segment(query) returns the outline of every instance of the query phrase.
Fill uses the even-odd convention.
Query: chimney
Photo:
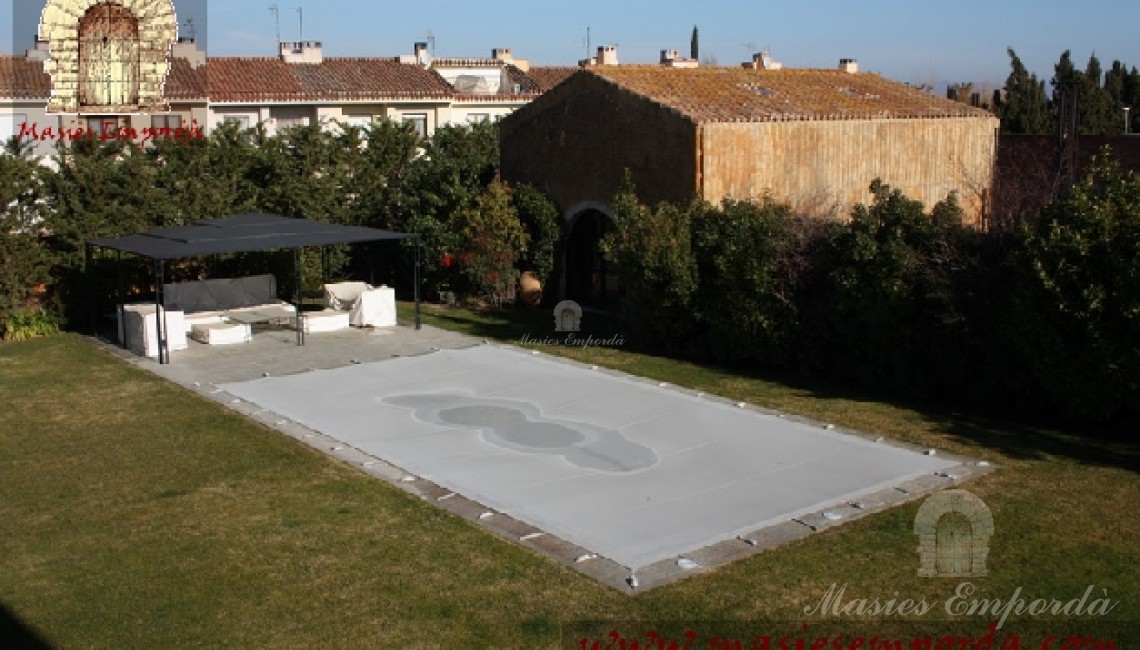
[[[191,37],[179,37],[176,44],[171,47],[171,58],[182,58],[188,61],[191,67],[195,69],[206,63],[206,56],[204,52],[197,47],[195,39]]]
[[[743,67],[759,70],[781,70],[783,66],[781,62],[774,61],[770,52],[766,50],[753,55],[752,61],[743,63]]]
[[[495,60],[507,63],[513,63],[513,55],[510,48],[493,48],[491,58]]]
[[[25,53],[26,58],[30,60],[45,61],[49,59],[50,48],[49,43],[46,39],[42,39],[37,35],[34,48],[26,50]]]
[[[299,42],[284,42],[280,43],[281,58],[285,63],[319,64],[323,62],[322,43],[314,41],[301,41]]]
[[[597,65],[608,66],[615,66],[619,65],[617,47],[616,45],[604,45],[598,47],[596,61]]]
[[[403,64],[416,65],[427,65],[430,61],[430,55],[428,51],[428,44],[425,42],[415,42],[413,46],[413,54],[403,54],[399,56],[399,62]]]
[[[858,63],[856,59],[844,58],[840,59],[839,66],[840,70],[849,74],[853,74],[858,73]]]

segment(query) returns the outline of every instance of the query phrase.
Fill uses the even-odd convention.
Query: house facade
[[[150,136],[143,131],[153,129],[155,138],[177,132],[184,137],[201,137],[223,123],[233,122],[245,127],[262,126],[270,135],[290,126],[319,124],[331,128],[335,122],[363,126],[383,119],[409,124],[425,138],[442,126],[499,119],[533,100],[553,82],[567,75],[539,68],[540,81],[529,76],[527,62],[515,59],[506,48],[495,49],[489,58],[438,59],[407,57],[325,57],[322,42],[281,42],[278,57],[206,57],[190,39],[179,39],[172,49],[162,91],[166,103],[163,111],[118,113],[108,110],[68,112],[51,111],[53,92],[49,41],[41,41],[23,56],[0,56],[0,139],[21,136],[37,156],[48,157],[55,153],[57,143],[87,130],[99,134],[125,134],[140,142]]]

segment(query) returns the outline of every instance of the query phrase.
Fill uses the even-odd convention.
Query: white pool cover
[[[650,564],[952,466],[954,462],[736,406],[683,391],[510,348],[487,345],[222,386],[227,392],[305,425],[494,509],[632,568]]]

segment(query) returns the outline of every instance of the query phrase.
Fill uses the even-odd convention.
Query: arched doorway
[[[600,306],[610,304],[616,300],[618,293],[618,279],[616,266],[606,260],[602,254],[601,241],[613,228],[612,220],[608,215],[597,209],[589,208],[575,214],[570,221],[565,254],[565,276],[566,298],[584,304]]]
[[[90,7],[79,21],[79,108],[112,109],[118,107],[135,106],[139,105],[139,78],[140,56],[138,20],[130,10],[118,4],[102,3]]]

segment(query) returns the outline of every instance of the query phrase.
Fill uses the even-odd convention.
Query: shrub
[[[42,218],[42,200],[41,169],[34,161],[5,153],[0,155],[0,317],[20,311],[27,306],[37,288],[50,281],[51,256],[40,233]]]
[[[758,363],[771,367],[785,367],[791,356],[791,343],[797,327],[798,311],[796,303],[798,275],[797,262],[804,242],[789,206],[767,199],[758,203],[726,199],[719,208],[701,203],[693,212],[693,246],[700,286],[695,295],[694,310],[701,331],[693,346],[698,355],[720,362]]]
[[[1134,173],[1125,173],[1105,152],[1092,163],[1086,177],[1059,201],[1046,208],[1035,228],[1027,233],[1019,268],[1026,296],[1021,299],[1020,328],[1010,346],[1020,352],[1048,398],[1066,414],[1085,419],[1105,420],[1124,412],[1137,411],[1140,400],[1140,178]]]
[[[51,314],[39,307],[34,308],[26,308],[6,314],[2,320],[3,328],[0,332],[0,339],[8,341],[20,341],[53,334],[60,332],[57,319]]]
[[[518,280],[518,272],[515,266],[527,248],[529,236],[524,228],[512,203],[509,188],[496,178],[475,198],[472,206],[457,213],[450,229],[460,235],[458,258],[460,270],[472,289],[484,295],[494,303],[512,295]]]
[[[694,325],[692,307],[697,285],[697,268],[691,245],[691,214],[698,206],[679,207],[662,203],[655,211],[640,205],[627,177],[625,188],[616,196],[613,204],[617,227],[604,242],[605,255],[618,266],[619,281],[623,292],[620,304],[620,317],[631,339],[641,345],[662,348],[676,354],[686,347]]]

